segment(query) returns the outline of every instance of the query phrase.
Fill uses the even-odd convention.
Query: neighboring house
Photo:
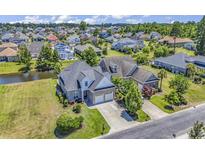
[[[73,59],[74,57],[74,51],[70,49],[72,48],[67,45],[63,43],[57,43],[56,45],[55,43],[54,49],[58,52],[60,59],[64,60]]]
[[[197,49],[196,48],[196,44],[195,44],[192,42],[188,43],[185,43],[184,46],[185,49],[196,51]]]
[[[37,58],[39,55],[41,51],[44,44],[44,42],[32,42],[32,43],[28,45],[28,50],[30,53],[32,57],[33,58]]]
[[[2,39],[2,42],[11,42],[19,45],[24,44],[27,42],[28,42],[29,38],[24,34],[20,32],[18,32],[14,34],[8,33],[4,34],[1,39]]]
[[[3,49],[5,50],[0,51],[0,61],[13,62],[20,60],[18,58],[17,50],[15,50],[11,48],[7,47],[9,48]]]
[[[94,49],[95,52],[99,55],[101,55],[102,51],[102,50],[90,44],[86,44],[84,45],[79,45],[75,46],[75,50],[74,48],[75,53],[80,54],[84,52],[84,51],[90,47]]]
[[[158,82],[159,80],[153,73],[143,69],[144,68],[140,68],[132,58],[127,56],[122,56],[124,57],[111,57],[102,59],[100,63],[100,67],[101,67],[103,72],[105,73],[108,72],[112,76],[116,76],[121,77],[127,79],[131,79],[135,81],[137,81],[136,82],[141,90],[142,90],[144,86],[148,86],[153,88],[156,89],[158,88]]]
[[[47,37],[47,39],[48,41],[54,43],[55,43],[59,40],[58,39],[55,35],[51,34]]]
[[[185,44],[189,43],[190,44],[194,44],[193,40],[192,40],[188,38],[175,38],[174,40],[174,37],[167,36],[165,37],[164,38],[159,40],[159,43],[166,44],[172,47],[174,46],[174,43],[176,47],[184,47],[185,45]]]
[[[151,32],[149,36],[149,40],[154,40],[152,39],[156,40],[160,40],[162,38],[160,33],[156,32]]]
[[[35,34],[32,36],[33,40],[33,41],[38,42],[44,41],[45,40],[44,36],[43,36],[39,34]]]
[[[5,33],[7,34],[3,34],[1,38],[2,42],[10,42],[11,38],[15,37],[14,36],[14,35],[10,33]]]
[[[153,64],[158,67],[167,69],[168,70],[174,73],[180,74],[178,73],[186,74],[187,72],[187,66],[190,62],[191,63],[195,64],[198,68],[203,69],[205,69],[205,57],[203,56],[197,56],[189,57],[188,55],[181,53],[180,54],[176,54],[171,56],[165,57],[161,57],[154,60]]]
[[[87,103],[92,105],[106,102],[113,101],[114,98],[115,88],[114,84],[110,81],[110,78],[105,75],[101,70],[100,67],[92,67],[90,66],[86,63],[82,61],[80,62],[76,62],[65,69],[59,74],[58,83],[63,93],[70,102],[75,101],[79,99],[86,102]]]
[[[127,47],[131,48],[135,53],[136,49],[142,49],[144,46],[144,41],[142,40],[135,40],[128,38],[124,38],[118,41],[113,43],[112,44],[112,49],[124,52],[128,52],[127,51],[123,50]]]
[[[83,41],[90,39],[91,35],[92,34],[87,33],[83,33],[81,34],[80,35],[80,40],[85,40]]]
[[[137,40],[148,40],[149,39],[149,35],[144,33],[145,32],[139,31],[141,32],[137,32],[133,37],[132,35],[132,39]]]
[[[104,31],[99,33],[99,37],[104,39],[110,36],[111,36],[108,32]]]
[[[110,36],[104,39],[106,40],[106,41],[110,43],[112,43],[117,41],[119,40],[114,37],[115,36]]]
[[[72,35],[68,37],[67,42],[70,44],[68,45],[74,46],[81,43],[80,37],[79,36],[75,34],[76,35]]]
[[[10,49],[18,50],[18,45],[14,43],[2,43],[4,44],[0,45],[0,52],[7,48],[12,48]]]

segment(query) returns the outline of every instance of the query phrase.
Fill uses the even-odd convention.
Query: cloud
[[[117,19],[122,19],[130,16],[128,15],[112,15],[112,18]]]
[[[64,23],[68,22],[68,19],[69,21],[72,17],[68,15],[61,15],[59,16],[54,16],[50,19],[54,22],[57,23]]]
[[[35,23],[33,24],[42,23],[49,23],[49,20],[45,18],[45,19],[39,17],[41,16],[25,16],[23,20],[15,21],[11,23],[18,23],[16,22],[21,23]]]
[[[139,19],[126,19],[126,22],[130,24],[135,24],[142,23],[142,19],[137,20]]]

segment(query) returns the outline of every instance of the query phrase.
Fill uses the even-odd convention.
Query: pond
[[[51,78],[54,78],[55,76],[53,72],[41,72],[31,71],[33,72],[25,73],[18,73],[4,74],[0,75],[0,84],[8,84],[15,83],[24,82],[36,80]]]

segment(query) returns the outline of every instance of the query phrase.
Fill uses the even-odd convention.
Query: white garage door
[[[96,103],[100,103],[104,102],[104,95],[99,95],[101,96],[95,96],[95,103],[98,104]]]
[[[113,100],[113,92],[112,92],[108,94],[105,94],[105,101],[109,101]]]

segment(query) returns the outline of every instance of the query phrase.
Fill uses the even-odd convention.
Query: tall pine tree
[[[205,15],[199,23],[197,29],[197,47],[196,45],[197,49],[197,53],[201,55],[205,55]]]

